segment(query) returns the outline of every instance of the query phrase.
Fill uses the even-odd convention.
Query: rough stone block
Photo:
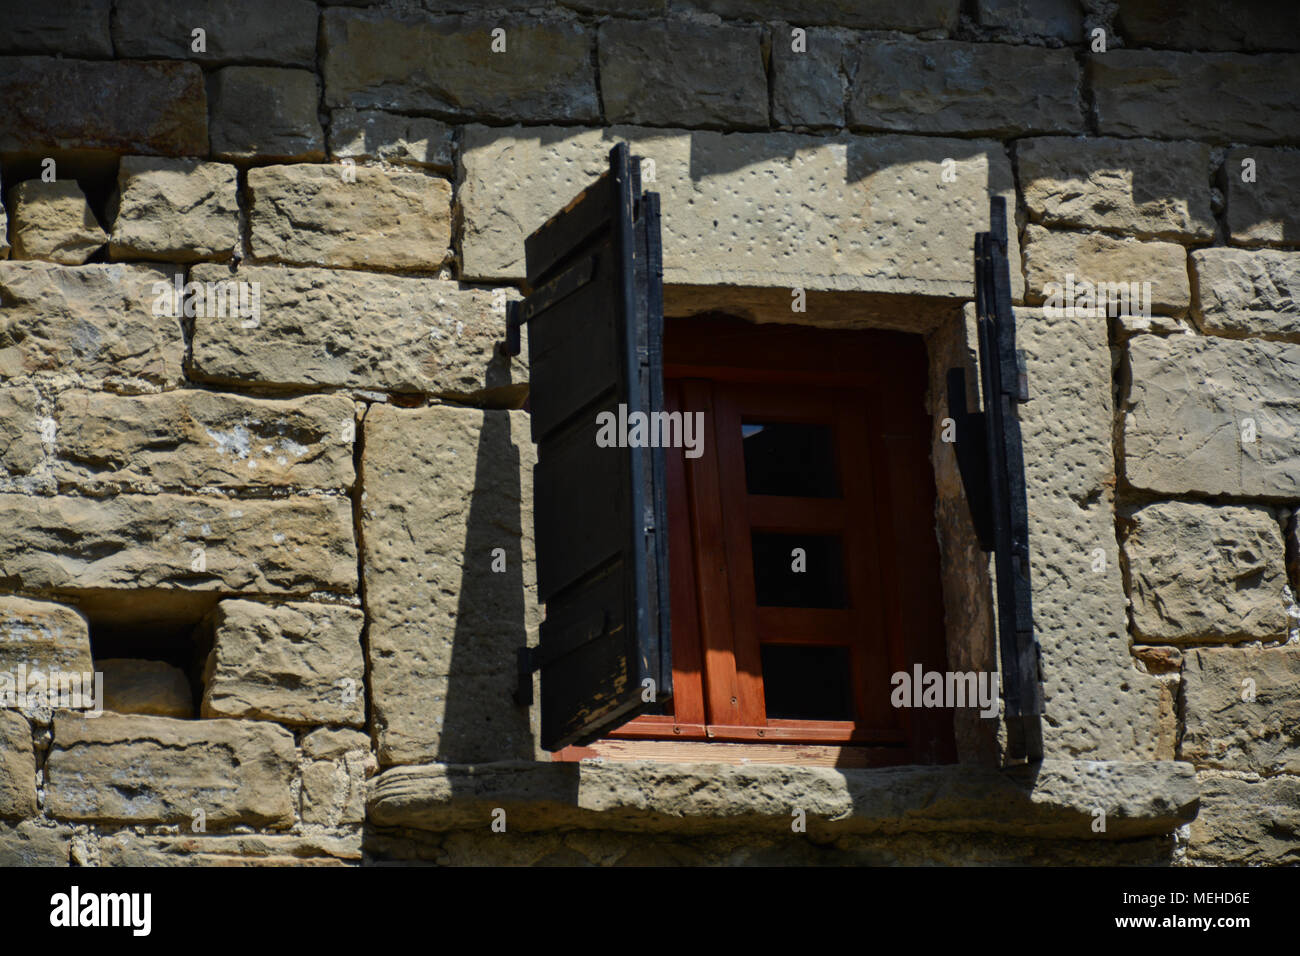
[[[178,836],[141,835],[131,830],[122,830],[102,838],[100,845],[100,865],[134,867],[227,866],[343,866],[359,864],[362,856],[360,832],[339,836],[322,834],[294,835],[243,834],[231,835],[186,834]]]
[[[318,117],[319,90],[316,74],[309,70],[238,66],[224,68],[215,74],[212,84],[211,152],[215,157],[223,159],[274,159],[284,161],[308,161],[324,159],[325,153],[325,136]]]
[[[300,602],[275,605],[227,599],[219,604],[210,622],[215,643],[205,666],[202,712],[203,717],[236,717],[277,721],[290,724],[342,724],[360,726],[365,722],[365,669],[360,638],[364,615],[358,608]]]
[[[388,109],[513,120],[582,122],[599,120],[591,35],[587,28],[576,22],[429,17],[376,10],[357,11],[332,8],[322,14],[323,67],[327,106]],[[506,51],[493,53],[492,29],[505,29]]]
[[[1300,338],[1300,252],[1258,251],[1218,247],[1194,251],[1191,256],[1195,293],[1193,316],[1202,331],[1235,337],[1260,336],[1283,338]]]
[[[95,218],[76,180],[50,182],[28,180],[12,188],[8,195],[8,204],[12,212],[12,259],[40,259],[67,265],[80,265],[107,243],[108,236]]]
[[[523,239],[608,168],[608,153],[615,141],[629,141],[633,152],[656,162],[655,189],[662,195],[665,283],[880,292],[971,298],[971,234],[987,227],[989,191],[1015,201],[1009,162],[1001,145],[990,141],[894,136],[810,136],[791,133],[725,133],[617,127],[605,130],[469,126],[462,137],[463,178],[457,198],[464,217],[462,278],[513,279],[523,276]],[[1013,297],[1021,294],[1020,271],[1012,270]],[[1012,260],[1019,256],[1016,236],[1012,233]],[[944,168],[952,168],[954,181],[944,182]]]
[[[370,737],[362,731],[346,728],[323,727],[306,734],[302,739],[302,746],[305,756],[319,760],[340,758],[351,752],[368,753],[370,746]]]
[[[1044,137],[1017,141],[1016,152],[1023,196],[1031,218],[1046,225],[1111,230],[1142,237],[1192,240],[1213,238],[1216,226],[1209,192],[1210,148],[1204,144],[1082,137]]]
[[[185,344],[180,322],[152,315],[155,283],[171,284],[171,276],[156,267],[112,264],[71,267],[39,262],[0,262],[0,378],[16,379],[39,373],[75,374],[91,380],[135,379],[158,385],[177,385],[181,379]]]
[[[116,0],[111,33],[119,58],[174,58],[206,63],[243,62],[263,62],[280,66],[314,67],[318,16],[316,5],[308,0],[277,0],[273,4],[255,0],[197,0],[160,4],[147,0]],[[194,50],[192,31],[199,27],[205,31],[203,50]]]
[[[330,114],[329,147],[331,156],[429,167],[450,172],[454,166],[454,136],[452,127],[434,119],[404,116],[373,110],[336,109]]]
[[[193,824],[193,811],[202,809],[208,829],[244,824],[267,827],[287,827],[295,821],[290,789],[296,766],[294,739],[287,730],[269,723],[227,720],[183,721],[163,717],[107,715],[94,719],[58,714],[53,723],[53,743],[47,763],[47,811],[57,819],[130,824]]]
[[[1010,32],[1055,38],[1071,44],[1079,43],[1083,36],[1083,12],[1077,0],[979,0],[978,9],[979,23],[983,26],[1006,30]]]
[[[0,818],[24,818],[34,816],[38,811],[36,788],[36,766],[32,743],[31,727],[25,717],[12,710],[0,709]]]
[[[651,22],[608,20],[600,27],[598,43],[602,100],[608,122],[662,126],[762,128],[768,126],[768,91],[763,62],[762,31],[760,27],[712,26],[690,22]]]
[[[82,673],[93,671],[88,622],[77,610],[57,603],[14,596],[2,596],[0,600],[0,674],[10,675],[12,685],[0,676],[0,690],[16,695],[18,670],[22,667],[28,675],[37,670],[47,676],[55,671]]]
[[[891,0],[791,0],[780,5],[780,18],[795,24],[828,25],[877,30],[895,30],[905,32],[951,31],[958,25],[960,0],[919,0],[907,3],[898,3]],[[765,21],[773,16],[772,4],[766,0],[695,0],[695,5],[706,12],[726,18]]]
[[[1189,50],[1211,50],[1300,49],[1300,8],[1286,0],[1267,0],[1225,7],[1221,0],[1123,0],[1118,5],[1117,28],[1130,46],[1151,47],[1166,47]]]
[[[134,714],[187,719],[194,717],[194,705],[188,678],[183,671],[162,661],[124,658],[95,660],[95,669],[103,674],[103,709],[118,714]]]
[[[0,152],[32,151],[42,154],[51,149],[100,149],[123,153],[181,156],[205,155],[208,148],[206,97],[201,69],[194,63],[146,61],[88,61],[30,56],[26,57],[0,57],[0,101],[7,105],[0,113]]]
[[[774,29],[772,45],[772,120],[779,126],[845,126],[845,104],[848,88],[848,64],[845,56],[852,48],[849,38],[843,31],[818,28],[805,29],[804,50],[792,50],[791,28],[786,24],[779,24]]]
[[[306,595],[316,591],[354,593],[358,574],[349,501],[339,498],[298,498],[279,500],[232,500],[169,495],[124,495],[103,499],[63,496],[45,498],[0,493],[0,575],[25,588],[81,591],[85,590],[148,589]]]
[[[1094,285],[1117,283],[1127,291],[1137,282],[1140,293],[1149,282],[1150,311],[1184,315],[1191,301],[1186,249],[1175,243],[1116,238],[1098,234],[1053,231],[1030,223],[1026,230],[1024,260],[1027,289],[1026,300],[1032,302],[1043,302],[1051,295],[1046,290],[1049,283],[1066,288],[1070,274],[1074,276],[1077,308],[1087,308],[1077,296],[1080,282],[1086,281]],[[1139,308],[1130,297],[1128,311],[1140,313],[1146,304]],[[1103,304],[1110,306],[1109,294]]]
[[[1228,151],[1224,164],[1224,177],[1227,200],[1227,226],[1233,241],[1245,244],[1261,244],[1300,245],[1300,210],[1295,197],[1300,194],[1300,151],[1258,147],[1246,147]],[[1246,159],[1253,160],[1254,181],[1246,182],[1242,178],[1246,170],[1242,164]]]
[[[109,28],[111,0],[65,0],[58,4],[35,4],[14,0],[1,4],[6,28],[0,39],[0,54],[21,53],[37,53],[73,57],[113,58],[114,50]]]
[[[44,457],[42,432],[41,399],[37,390],[30,386],[0,387],[0,483],[10,485],[5,479],[28,475],[38,467]]]
[[[286,269],[254,266],[241,269],[243,279],[261,283],[262,315],[259,325],[246,331],[234,317],[199,317],[195,328],[193,361],[197,377],[214,381],[356,387],[468,397],[491,390],[512,407],[520,403],[526,388],[526,355],[510,361],[495,351],[504,329],[504,316],[489,290],[469,289],[449,281],[316,269]],[[200,281],[222,275],[219,266],[200,266],[192,272]]]
[[[441,406],[412,411],[374,405],[366,417],[362,473],[366,496],[362,511],[363,566],[369,622],[368,639],[373,718],[381,763],[406,763],[430,760],[466,761],[533,757],[529,715],[510,703],[516,653],[541,619],[536,594],[532,524],[532,469],[536,459],[525,414]],[[506,571],[492,573],[493,550],[503,548]]]
[[[451,185],[446,179],[418,172],[355,167],[355,181],[345,180],[338,165],[294,165],[257,168],[249,172],[251,248],[254,257],[299,265],[313,265],[379,269],[435,270],[447,259],[451,238]]]
[[[1158,502],[1138,509],[1130,516],[1123,546],[1128,561],[1134,633],[1146,642],[1267,640],[1284,637],[1287,622],[1283,594],[1286,578],[1283,541],[1277,518],[1269,508],[1239,505],[1213,505],[1194,502]]]
[[[1246,142],[1273,143],[1289,140],[1300,125],[1300,105],[1290,91],[1300,86],[1300,55],[1280,54],[1191,53],[1120,49],[1092,55],[1087,67],[1099,132],[1104,135],[1147,136],[1163,139],[1194,139],[1210,142]]]
[[[236,167],[230,165],[198,161],[129,156],[121,160],[118,177],[118,197],[109,253],[116,258],[158,258],[184,262],[229,257],[239,244],[239,216]]]
[[[365,811],[366,782],[361,757],[351,757],[342,761],[313,761],[304,766],[302,776],[301,811],[303,823],[330,826],[357,824],[364,821]]]
[[[1280,647],[1200,648],[1188,652],[1184,672],[1185,722],[1181,758],[1202,767],[1265,773],[1300,773],[1300,646],[1293,645]]]
[[[975,134],[1020,135],[1045,132],[1082,132],[1084,123],[1080,102],[1080,72],[1072,51],[1004,44],[888,39],[861,43],[848,108],[849,126],[858,129],[937,134]]]
[[[1295,499],[1300,495],[1300,398],[1295,383],[1300,380],[1300,345],[1184,335],[1169,336],[1139,335],[1129,341],[1128,393],[1123,436],[1125,477],[1135,488],[1156,493]]]
[[[0,822],[0,867],[65,867],[69,865],[72,829],[65,826],[51,826],[35,820],[24,820],[10,827]]]
[[[55,473],[61,482],[95,491],[148,491],[214,488],[287,488],[349,490],[353,484],[352,441],[354,410],[353,401],[344,395],[321,395],[281,400],[263,399],[199,390],[179,390],[150,395],[124,396],[95,391],[71,390],[59,394],[55,414],[57,428]]]
[[[1236,776],[1219,772],[1198,773],[1200,793],[1200,810],[1191,825],[1187,855],[1190,860],[1208,865],[1248,865],[1293,866],[1300,862],[1300,778],[1285,775],[1262,779],[1256,776]]]

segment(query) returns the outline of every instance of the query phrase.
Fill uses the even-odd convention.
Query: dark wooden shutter
[[[539,597],[547,606],[534,663],[541,669],[541,744],[547,751],[590,741],[671,696],[665,469],[663,448],[596,446],[598,413],[662,411],[662,279],[658,194],[640,192],[639,160],[621,143],[610,152],[610,169],[525,240],[526,274],[533,293],[516,307],[529,332],[532,435],[538,447],[534,508]],[[653,681],[654,704],[645,700],[646,681]]]

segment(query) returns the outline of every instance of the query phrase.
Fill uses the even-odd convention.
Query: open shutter
[[[532,295],[511,307],[510,337],[526,322],[529,336],[531,424],[538,455],[534,478],[534,519],[539,597],[547,605],[538,648],[527,659],[520,687],[533,669],[541,669],[541,744],[548,751],[591,740],[671,696],[665,465],[663,448],[597,446],[598,419],[606,411],[619,423],[662,409],[662,279],[658,195],[640,192],[639,160],[621,143],[610,152],[610,169],[525,240],[526,272]]]
[[[1018,406],[1030,401],[1022,356],[1016,347],[1015,317],[1011,304],[1005,199],[992,197],[989,232],[977,234],[975,242],[975,298],[983,405],[983,412],[967,411],[964,370],[954,368],[948,374],[949,412],[956,425],[958,463],[981,549],[994,554],[996,571],[999,643],[1010,756],[1038,759],[1042,756],[1040,715],[1044,712],[1039,647],[1033,630],[1027,500]]]

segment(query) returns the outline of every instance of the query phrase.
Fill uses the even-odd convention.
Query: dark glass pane
[[[742,432],[747,492],[753,494],[825,498],[839,496],[839,486],[837,481],[832,428],[828,425],[793,423],[744,423]]]
[[[839,608],[846,607],[841,538],[835,535],[791,534],[752,532],[752,545],[756,602],[760,606]]]
[[[847,647],[764,644],[761,648],[761,656],[766,716],[770,719],[854,720],[850,668],[850,653]]]

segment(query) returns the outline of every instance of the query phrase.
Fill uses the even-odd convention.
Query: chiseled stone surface
[[[1128,563],[1135,635],[1148,642],[1271,639],[1284,638],[1287,619],[1282,589],[1286,584],[1283,541],[1278,521],[1270,508],[1171,501],[1147,505],[1132,512],[1124,542]]]
[[[354,387],[437,394],[518,406],[526,393],[526,352],[512,360],[498,354],[496,344],[504,339],[504,297],[485,289],[471,289],[450,281],[315,269],[288,269],[257,265],[239,270],[242,280],[260,283],[261,317],[258,326],[246,330],[237,316],[206,316],[197,318],[193,347],[194,372],[201,379],[221,382]],[[222,278],[225,270],[215,265],[195,267],[193,277],[200,281]]]
[[[378,826],[401,826],[437,831],[488,827],[494,807],[505,808],[510,832],[573,827],[620,830],[654,830],[690,834],[722,830],[789,831],[792,808],[805,810],[809,833],[830,837],[852,833],[977,832],[1114,840],[1168,832],[1195,816],[1197,792],[1195,770],[1183,763],[1046,760],[1037,767],[1003,771],[970,765],[848,770],[819,767],[632,762],[538,763],[506,762],[474,766],[437,764],[389,769],[376,778],[369,797],[369,818]],[[1107,808],[1107,828],[1103,836],[1091,830],[1094,806]]]
[[[457,199],[464,216],[462,278],[511,279],[524,275],[524,238],[608,168],[608,153],[616,141],[629,141],[633,153],[655,161],[655,188],[662,196],[665,283],[750,286],[898,293],[963,298],[971,297],[971,234],[987,227],[989,189],[1014,203],[1010,164],[999,142],[885,135],[820,137],[791,133],[725,133],[619,127],[604,129],[490,127],[466,126],[462,142],[463,177]],[[1022,286],[1019,269],[1012,271],[1013,295],[1019,297]],[[954,182],[944,182],[945,159],[953,159]],[[1018,239],[1011,234],[1011,259],[1019,261]]]
[[[336,826],[363,823],[365,814],[366,784],[362,757],[355,755],[340,761],[315,761],[305,764],[302,771],[301,810],[303,823]]]
[[[1048,225],[1110,230],[1143,237],[1195,240],[1213,238],[1216,226],[1211,204],[1209,173],[1211,166],[1210,146],[1197,143],[1086,137],[1035,137],[1015,143],[1020,182],[1028,212],[1035,221]]]
[[[1300,338],[1300,252],[1292,252],[1216,247],[1194,251],[1191,256],[1196,296],[1193,306],[1193,315],[1200,328],[1207,333],[1234,336],[1264,336],[1284,338]]]
[[[152,395],[124,396],[102,391],[70,390],[59,393],[54,416],[57,426],[55,473],[60,482],[96,491],[226,488],[293,488],[350,490],[355,476],[352,457],[354,410],[352,399],[342,395],[316,395],[290,399],[265,399],[186,388]]]
[[[386,162],[429,167],[450,172],[454,165],[454,132],[451,126],[430,118],[405,116],[376,110],[335,109],[331,114],[329,137],[330,156],[363,160],[378,159]]]
[[[1278,244],[1290,246],[1300,245],[1300,209],[1295,199],[1300,192],[1300,150],[1257,147],[1240,147],[1227,152],[1224,162],[1224,181],[1226,188],[1228,230],[1234,242],[1249,244]],[[1245,182],[1243,160],[1253,160],[1253,181]],[[1300,4],[1294,9],[1300,13]]]
[[[762,30],[756,26],[712,26],[689,22],[647,22],[610,20],[601,25],[598,38],[601,94],[607,122],[665,126],[759,128],[768,125],[768,87],[763,65]]]
[[[288,827],[294,819],[290,788],[296,765],[293,736],[286,730],[268,722],[223,720],[187,721],[162,717],[106,714],[93,720],[59,713],[54,719],[52,748],[46,764],[47,811],[57,819],[145,824],[150,823],[192,825],[194,810],[203,810],[208,829],[244,824],[268,827]]]
[[[1031,224],[1026,229],[1024,263],[1027,287],[1026,300],[1032,302],[1044,302],[1047,283],[1066,286],[1069,274],[1073,274],[1076,285],[1084,279],[1094,284],[1118,283],[1130,289],[1133,283],[1149,283],[1151,311],[1183,315],[1191,302],[1186,249],[1175,243],[1154,241],[1144,242],[1131,238],[1117,238],[1100,234],[1056,231]],[[1130,311],[1141,311],[1130,299]]]
[[[342,757],[351,752],[367,752],[370,747],[370,737],[362,731],[348,728],[322,727],[303,736],[301,743],[305,757],[323,760]]]
[[[268,866],[285,867],[358,865],[362,856],[360,834],[339,835],[325,834],[290,835],[263,834],[208,835],[187,833],[177,836],[144,835],[128,830],[122,830],[102,838],[99,845],[99,862],[101,866],[157,867],[162,866]]]
[[[1212,772],[1199,773],[1200,811],[1191,825],[1187,856],[1192,863],[1207,865],[1295,865],[1300,862],[1300,778],[1290,775],[1261,778],[1255,775]]]
[[[367,607],[372,719],[381,763],[526,759],[535,755],[528,713],[513,703],[516,654],[539,623],[532,536],[532,472],[536,460],[526,413],[438,406],[410,411],[377,404],[367,413],[360,479],[367,493],[361,509],[364,583]],[[506,571],[492,572],[493,551],[503,548]]]
[[[312,0],[275,0],[274,4],[258,0],[193,0],[160,4],[147,0],[116,0],[113,13],[112,35],[118,58],[173,58],[205,63],[242,62],[263,62],[276,65],[314,67],[315,61],[318,10]],[[204,29],[204,50],[194,50],[193,29]]]
[[[772,114],[775,124],[781,126],[843,126],[845,122],[845,104],[849,80],[847,55],[857,49],[846,31],[821,28],[804,28],[803,50],[794,50],[790,24],[774,24],[771,51]]]
[[[434,270],[446,260],[451,242],[451,184],[445,179],[420,172],[354,167],[346,179],[342,166],[303,164],[252,169],[247,176],[252,202],[250,214],[251,250],[254,258],[294,264],[377,269]]]
[[[5,304],[0,310],[0,378],[19,378],[39,373],[77,374],[94,380],[139,379],[157,385],[175,385],[181,380],[185,345],[180,321],[153,316],[154,283],[171,283],[172,276],[155,266],[110,264],[67,267],[49,262],[0,262],[0,296]]]
[[[1184,335],[1137,335],[1128,342],[1128,384],[1123,431],[1125,477],[1135,488],[1156,493],[1294,499],[1300,495],[1300,395],[1295,387],[1300,378],[1300,344]]]
[[[1117,27],[1129,46],[1162,47],[1190,50],[1300,49],[1300,7],[1285,0],[1268,0],[1225,7],[1220,0],[1124,0],[1118,6]]]
[[[365,669],[360,638],[365,615],[356,608],[300,602],[273,605],[230,599],[219,604],[211,620],[213,647],[204,671],[203,717],[238,717],[294,724],[342,724],[361,726],[365,719]]]
[[[848,110],[849,126],[860,129],[939,134],[1014,134],[1084,131],[1080,94],[1080,71],[1072,51],[1019,45],[874,38],[860,45]]]
[[[237,169],[232,165],[191,160],[130,156],[121,159],[118,176],[119,196],[109,251],[114,258],[151,258],[185,262],[206,259],[229,257],[239,243],[239,212],[237,194]]]
[[[207,107],[203,75],[196,63],[158,61],[85,61],[56,57],[0,57],[0,101],[7,105],[0,113],[0,152],[32,151],[42,153],[52,148],[109,150],[121,153],[181,156],[203,156],[208,150]]]
[[[33,751],[31,728],[26,718],[13,710],[0,708],[0,818],[24,818],[34,816],[38,810],[36,790],[36,765]]]
[[[0,597],[0,673],[9,674],[14,683],[6,687],[6,681],[0,677],[0,692],[16,693],[17,672],[21,665],[29,673],[39,671],[47,676],[53,671],[84,673],[93,670],[88,621],[77,609],[50,601],[7,595]]]
[[[1193,139],[1212,143],[1237,142],[1273,143],[1291,138],[1300,123],[1300,105],[1291,93],[1300,83],[1300,56],[1289,54],[1243,54],[1112,49],[1089,57],[1088,71],[1099,132],[1104,135],[1147,136],[1165,139]]]
[[[1105,322],[1086,317],[1042,316],[1037,310],[1016,309],[1018,344],[1024,351],[1031,401],[1020,407],[1030,528],[1034,624],[1039,641],[1048,719],[1043,721],[1044,747],[1049,756],[1123,760],[1152,760],[1158,742],[1159,682],[1135,667],[1129,648],[1124,589],[1116,547],[1110,379],[1111,358]],[[967,327],[974,325],[973,306],[966,306]]]
[[[33,179],[21,183],[8,191],[8,205],[12,212],[11,241],[11,255],[14,260],[39,259],[67,265],[80,265],[107,243],[108,237],[94,216],[78,183],[74,179],[49,182]]]
[[[40,53],[70,57],[112,58],[114,52],[110,29],[110,12],[113,0],[64,0],[57,4],[35,4],[11,0],[3,5],[5,31],[0,36],[0,54],[15,53]]]
[[[71,828],[66,826],[52,825],[29,819],[10,826],[0,822],[0,867],[65,867],[69,865]]]
[[[582,122],[600,119],[592,50],[594,39],[588,28],[576,22],[434,17],[383,10],[350,10],[328,7],[322,15],[322,65],[327,106],[388,109],[514,120]],[[493,29],[505,29],[506,51],[492,52]]]
[[[40,415],[41,397],[34,386],[0,387],[0,484],[9,489],[9,483],[4,480],[29,475],[43,460],[42,419]]]
[[[182,670],[163,661],[129,658],[109,658],[95,661],[95,669],[103,674],[103,710],[121,714],[135,714],[188,719],[194,716],[194,704],[188,679]]]
[[[104,499],[63,496],[40,498],[16,494],[0,494],[0,577],[11,578],[22,587],[60,590],[175,589],[279,595],[329,591],[351,593],[356,589],[357,570],[350,504],[347,499],[304,497],[280,500],[232,500],[174,495],[120,495]]]
[[[318,118],[319,90],[317,75],[310,70],[233,66],[218,70],[212,81],[211,151],[215,157],[223,159],[274,159],[282,161],[310,161],[325,158],[325,135]]]
[[[1300,645],[1274,647],[1200,648],[1188,651],[1183,672],[1186,719],[1180,757],[1201,767],[1266,773],[1300,773]]]

